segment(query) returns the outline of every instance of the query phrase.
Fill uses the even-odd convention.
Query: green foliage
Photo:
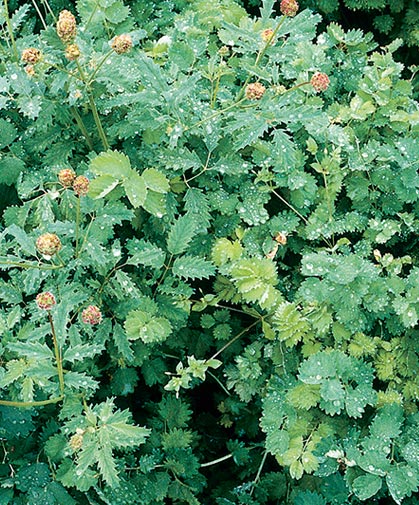
[[[346,31],[334,21],[323,31],[319,14],[301,8],[295,17],[283,16],[273,0],[264,0],[259,18],[231,0],[162,1],[78,0],[70,7],[59,0],[29,4],[6,2],[1,9],[0,118],[0,181],[3,198],[0,228],[0,428],[1,445],[0,502],[14,504],[126,504],[307,505],[356,504],[391,500],[396,503],[416,503],[419,487],[418,273],[419,181],[417,170],[419,107],[413,96],[413,75],[392,57],[400,41],[381,47],[359,29]],[[76,14],[78,59],[58,36],[54,19],[64,7]],[[56,235],[62,246],[55,255],[43,255],[37,239],[46,233]],[[382,12],[378,22],[391,34],[393,13]],[[48,292],[56,301],[44,310],[37,295]],[[74,186],[62,176],[65,168],[82,177]],[[316,90],[310,80],[320,71],[325,90]],[[386,2],[363,2],[355,7],[386,8]],[[320,2],[321,9],[333,13],[338,2]]]

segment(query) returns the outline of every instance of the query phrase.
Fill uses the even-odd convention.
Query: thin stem
[[[91,220],[87,227],[86,232],[81,245],[78,252],[79,256],[83,250],[86,244],[91,226],[94,221],[95,217],[93,216],[91,216]]]
[[[45,29],[47,29],[47,25],[43,16],[35,0],[32,0],[32,3],[35,9],[36,10],[39,17],[44,28]]]
[[[284,198],[278,193],[273,189],[272,188],[272,193],[274,194],[286,205],[298,216],[307,224],[308,224],[308,220]]]
[[[252,484],[252,489],[251,487],[250,495],[252,495],[257,484],[260,478],[261,473],[264,465],[265,464],[268,453],[268,451],[265,451],[260,464],[256,475],[254,480]]]
[[[206,373],[214,379],[228,396],[231,396],[231,394],[222,383],[216,376],[216,375],[211,372],[212,371],[207,370]]]
[[[94,99],[89,90],[88,89],[87,93],[90,105],[93,115],[96,126],[103,146],[105,150],[108,150],[110,146],[108,141],[100,119],[96,105]]]
[[[77,124],[85,139],[88,146],[91,151],[95,150],[94,149],[93,143],[85,125],[77,109],[73,105],[70,109]]]
[[[54,20],[54,22],[57,22],[57,18],[54,13],[49,4],[47,0],[41,0],[42,3],[46,6],[46,10],[48,10],[48,11],[51,15]]]
[[[30,407],[41,406],[50,404],[57,403],[63,400],[64,396],[62,394],[61,396],[53,398],[48,400],[38,401],[30,401],[26,402],[2,400],[0,400],[0,405],[15,407]]]
[[[9,13],[8,4],[8,0],[4,0],[6,23],[8,32],[12,46],[15,59],[17,62],[19,59],[19,57],[17,48],[13,32],[13,30]]]
[[[33,268],[41,270],[53,270],[63,268],[64,264],[56,265],[39,265],[39,263],[36,264],[20,262],[10,261],[0,261],[0,268],[3,264],[7,267],[17,267],[26,269]]]
[[[233,457],[233,454],[229,454],[214,460],[206,463],[203,463],[199,466],[202,468],[212,466],[227,460]]]
[[[190,127],[186,127],[184,131],[190,130],[205,123],[206,122],[236,107],[237,106],[246,99],[244,98],[240,100],[235,102],[229,106],[216,112],[200,121],[194,124]]]
[[[64,375],[63,371],[61,351],[59,348],[54,325],[52,316],[49,310],[48,312],[48,316],[50,324],[53,341],[54,351],[56,362],[58,374],[60,390],[61,395],[63,398],[64,390]]]
[[[76,226],[75,233],[75,258],[77,258],[79,253],[78,248],[79,237],[80,229],[80,217],[81,213],[80,206],[80,196],[77,196],[76,211],[76,219],[75,228]]]
[[[93,116],[102,144],[105,150],[108,150],[110,146],[103,128],[101,120],[89,85],[89,81],[84,72],[77,59],[76,64],[81,78],[85,85],[86,91]]]
[[[210,360],[214,359],[218,356],[225,350],[246,333],[260,322],[259,320],[258,320],[254,322],[249,326],[242,331],[232,339],[228,342],[210,358]]]
[[[114,52],[114,50],[112,49],[105,55],[94,70],[91,75],[87,77],[87,81],[86,84],[90,86],[98,72],[105,62]]]

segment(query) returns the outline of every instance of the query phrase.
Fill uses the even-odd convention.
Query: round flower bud
[[[42,56],[41,52],[38,49],[31,47],[30,48],[24,49],[21,56],[21,60],[25,63],[31,64],[35,64],[39,62],[40,61]]]
[[[66,169],[62,169],[58,174],[58,178],[63,187],[67,188],[72,186],[76,178],[76,174],[75,173],[72,169],[68,168]]]
[[[280,4],[280,11],[283,15],[291,17],[293,17],[297,14],[299,7],[299,5],[296,0],[282,0]]]
[[[35,69],[33,65],[28,65],[24,67],[24,69],[27,75],[31,77],[35,75]]]
[[[71,12],[67,10],[60,11],[58,22],[57,20],[56,30],[59,37],[63,43],[67,43],[71,41],[75,38],[77,32],[76,21],[75,17]]]
[[[287,236],[285,233],[281,232],[279,232],[274,238],[274,239],[278,244],[282,245],[286,245],[287,241]]]
[[[96,306],[91,305],[82,311],[82,319],[83,323],[93,325],[99,324],[102,320],[102,315],[100,309]]]
[[[270,42],[272,44],[274,40],[272,37],[274,33],[274,30],[270,29],[266,29],[261,32],[261,36],[262,40],[266,43]]]
[[[71,44],[66,47],[65,53],[65,57],[70,61],[73,61],[79,58],[81,53],[79,48],[77,44]]]
[[[111,46],[114,51],[118,54],[122,54],[126,53],[130,51],[133,45],[133,43],[130,35],[126,34],[121,34],[123,35],[116,36],[111,42]]]
[[[36,247],[39,252],[44,255],[48,256],[52,256],[60,250],[62,246],[61,242],[59,238],[56,234],[50,233],[47,233],[40,235],[36,241]]]
[[[76,434],[72,435],[69,441],[69,444],[72,450],[76,452],[77,451],[82,448],[83,442],[83,436],[85,431],[79,428],[76,429]]]
[[[326,91],[330,83],[329,77],[325,73],[317,72],[312,76],[310,82],[316,92]]]
[[[73,189],[77,196],[86,196],[89,190],[89,180],[87,177],[83,176],[79,176],[74,179],[73,185]]]
[[[224,45],[218,50],[218,54],[222,57],[225,57],[229,55],[230,54],[230,50],[229,47]]]
[[[46,310],[50,310],[53,308],[52,307],[56,305],[56,300],[53,294],[49,292],[42,292],[44,293],[39,293],[36,297],[36,303],[39,309]]]
[[[265,86],[260,83],[256,82],[248,85],[247,86],[245,90],[245,95],[247,99],[252,100],[257,100],[261,99],[266,90]]]

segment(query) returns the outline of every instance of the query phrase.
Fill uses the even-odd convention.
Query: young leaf
[[[131,175],[132,171],[129,158],[125,154],[109,150],[100,154],[90,162],[90,170],[97,175],[106,175],[114,177],[116,179],[123,180]]]
[[[136,172],[131,172],[128,178],[123,181],[123,186],[126,192],[127,196],[134,208],[138,208],[144,204],[147,194],[147,189],[144,180],[141,175]]]
[[[215,273],[215,268],[212,263],[202,258],[189,255],[185,255],[179,257],[174,261],[172,271],[175,276],[181,277],[185,279],[199,279],[208,278]]]
[[[180,254],[186,251],[195,233],[195,222],[187,214],[178,218],[172,226],[169,232],[167,242],[167,247],[170,253],[174,255]]]

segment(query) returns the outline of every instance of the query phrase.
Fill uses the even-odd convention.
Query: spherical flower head
[[[81,53],[79,48],[77,44],[71,44],[66,47],[65,53],[65,57],[70,61],[73,61],[79,58]]]
[[[31,64],[35,64],[39,62],[42,56],[41,51],[35,48],[31,47],[26,49],[22,50],[21,60],[25,63]]]
[[[64,10],[60,12],[56,27],[57,33],[59,37],[63,43],[68,43],[72,41],[75,37],[77,32],[76,21],[75,17],[69,10]]]
[[[230,50],[229,47],[224,45],[218,51],[218,52],[221,57],[225,57],[229,55],[230,54]]]
[[[85,432],[85,431],[80,428],[76,428],[76,434],[72,435],[69,441],[69,445],[74,452],[75,452],[81,449],[83,444],[83,436]]]
[[[311,84],[316,92],[326,91],[330,83],[330,80],[326,73],[316,72],[312,77],[310,81]]]
[[[74,179],[73,185],[73,189],[77,196],[86,196],[89,190],[89,180],[87,177],[83,176],[79,176]]]
[[[72,186],[76,178],[76,174],[75,173],[72,169],[68,168],[66,169],[62,169],[58,174],[58,178],[63,187],[68,188]]]
[[[83,323],[87,324],[94,325],[101,323],[102,319],[102,315],[100,310],[97,306],[91,305],[82,311],[82,319]]]
[[[283,15],[291,17],[293,17],[297,14],[299,7],[299,5],[296,0],[282,0],[280,4],[280,11]]]
[[[28,76],[33,77],[35,74],[35,69],[33,65],[26,65],[24,68],[25,71]]]
[[[247,99],[252,100],[257,100],[261,99],[266,90],[265,86],[260,83],[256,82],[248,85],[247,86],[245,90],[245,95]]]
[[[274,30],[270,29],[266,29],[261,32],[261,36],[262,40],[266,43],[270,42],[272,44],[274,40],[273,38]]]
[[[36,247],[39,252],[44,255],[48,256],[52,256],[60,250],[62,246],[61,242],[59,238],[56,234],[50,233],[47,233],[40,235],[36,241]]]
[[[51,310],[53,306],[57,305],[56,304],[56,300],[53,294],[49,292],[41,292],[43,293],[39,293],[36,297],[36,303],[39,309],[46,310]]]
[[[130,51],[133,45],[132,39],[130,35],[126,34],[122,34],[117,36],[111,41],[111,46],[114,51],[118,54],[122,54],[126,53]]]

